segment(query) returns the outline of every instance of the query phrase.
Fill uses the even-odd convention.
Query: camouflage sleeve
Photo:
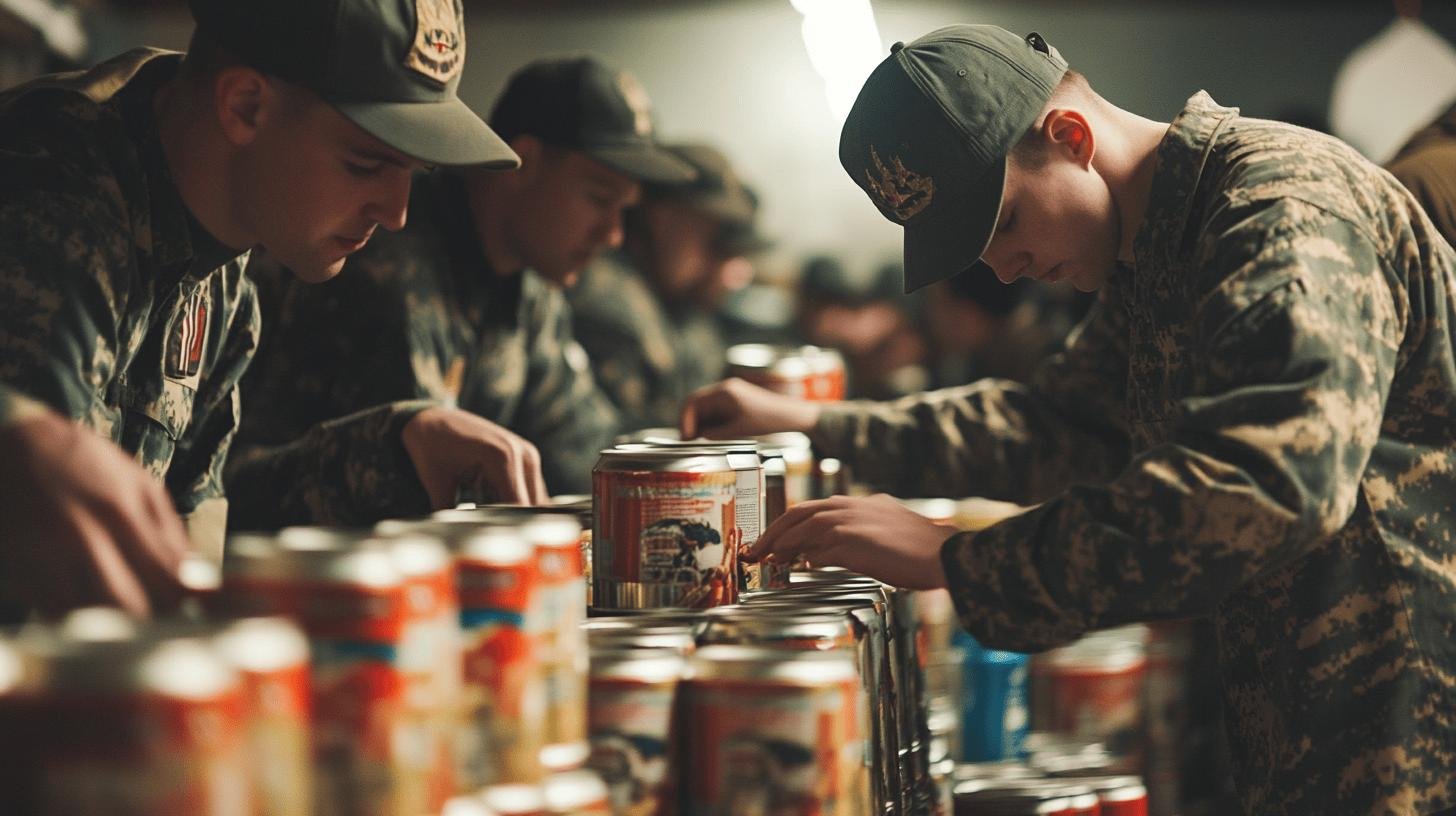
[[[1087,320],[1072,336],[1065,350],[1043,362],[1027,385],[1001,380],[987,380],[883,403],[855,402],[826,406],[811,436],[820,454],[840,458],[850,466],[855,480],[900,496],[983,496],[1027,505],[1046,499],[1072,482],[1110,479],[1126,462],[1128,443],[1122,402],[1126,377],[1127,322],[1115,283],[1108,285]]]
[[[1168,441],[1139,455],[1113,481],[1096,485],[1077,485],[1039,507],[977,533],[952,536],[941,549],[942,560],[962,622],[983,644],[1026,652],[1051,647],[1093,629],[1138,620],[1206,615],[1238,587],[1283,566],[1340,529],[1355,507],[1363,470],[1377,439],[1403,327],[1402,295],[1370,242],[1349,223],[1311,214],[1307,205],[1281,202],[1220,237],[1204,265],[1228,276],[1199,306],[1195,319],[1193,384],[1171,418]]]
[[[616,409],[596,385],[585,350],[574,339],[569,305],[558,291],[545,291],[537,301],[530,319],[526,385],[515,426],[520,434],[535,444],[541,453],[545,480],[552,495],[591,493],[591,470],[600,450],[611,445],[621,425]]]
[[[183,436],[178,440],[173,458],[166,475],[166,483],[181,515],[189,515],[207,500],[223,498],[223,466],[240,420],[240,382],[256,350],[261,323],[255,287],[243,274],[239,264],[215,273],[213,304],[232,316],[222,338],[223,348],[218,364],[201,384],[194,398],[191,419]]]
[[[99,157],[82,153],[61,158],[46,155],[46,147],[28,144],[22,149],[0,150],[0,380],[8,390],[49,407],[74,420],[89,421],[102,435],[109,435],[107,424],[118,418],[104,410],[104,389],[115,380],[118,348],[141,342],[139,337],[125,336],[121,309],[138,286],[129,217],[116,180]]]
[[[430,503],[401,439],[402,427],[419,412],[438,403],[422,400],[382,405],[315,425],[300,437],[283,444],[240,446],[226,464],[231,529],[270,530],[293,524],[361,525],[389,516],[412,516],[430,512]]]
[[[243,383],[241,426],[225,471],[231,529],[261,530],[302,523],[361,524],[389,517],[428,512],[429,500],[399,437],[401,429],[417,412],[440,402],[415,391],[403,298],[371,285],[368,267],[356,264],[328,283],[303,284],[264,253],[255,253],[247,273],[257,282],[264,326],[258,354]]]

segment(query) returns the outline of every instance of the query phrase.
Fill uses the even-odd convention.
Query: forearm
[[[428,401],[403,401],[371,408],[315,426],[300,438],[279,445],[243,445],[233,452],[226,469],[226,488],[230,503],[230,529],[273,529],[292,524],[366,524],[386,517],[424,514],[430,510],[429,500],[400,438],[403,427],[421,411],[435,404]]]

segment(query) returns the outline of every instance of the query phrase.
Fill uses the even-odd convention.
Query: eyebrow
[[[367,147],[357,146],[349,146],[350,153],[356,157],[364,160],[381,162],[405,169],[412,169],[413,165],[409,159],[403,158],[400,154],[390,153]]]

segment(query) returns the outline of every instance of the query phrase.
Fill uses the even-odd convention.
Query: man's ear
[[[280,91],[263,74],[247,66],[235,65],[223,69],[217,73],[212,82],[214,108],[220,128],[229,142],[238,147],[252,144],[262,124],[282,102]]]
[[[523,180],[533,179],[540,171],[546,157],[546,146],[539,138],[529,134],[520,134],[509,141],[510,146],[519,155],[522,164],[516,171],[505,171]]]
[[[1064,152],[1085,168],[1090,167],[1095,151],[1095,138],[1090,125],[1081,112],[1070,109],[1054,109],[1048,113],[1043,122],[1041,132],[1048,142],[1059,150]]]

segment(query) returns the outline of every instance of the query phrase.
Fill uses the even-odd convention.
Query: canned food
[[[815,399],[820,389],[817,384],[815,371],[809,360],[793,348],[754,343],[734,345],[728,348],[726,354],[727,372],[728,376],[741,378],[764,388],[801,399]]]
[[[972,780],[959,783],[954,787],[954,813],[958,816],[1081,816],[1082,811],[1077,810],[1073,799],[1054,788],[1045,788],[1034,783],[981,780]]]
[[[593,814],[608,814],[612,812],[608,799],[607,788],[600,777],[590,771],[572,771],[553,775],[545,782],[544,793],[547,808],[551,816],[589,816]]]
[[[538,595],[541,653],[546,701],[541,762],[547,771],[573,770],[582,766],[589,754],[587,727],[587,644],[581,625],[585,618],[587,594],[580,548],[581,527],[574,516],[544,513],[536,515],[522,526],[522,534],[536,549],[540,590]]]
[[[319,531],[291,533],[280,545],[247,538],[233,548],[225,568],[223,596],[229,607],[251,615],[286,615],[298,623],[310,638],[313,675],[315,806],[317,814],[389,814],[422,812],[428,803],[415,797],[428,786],[410,776],[415,767],[400,755],[405,744],[403,714],[406,678],[399,661],[407,619],[405,582],[385,543],[363,535]]]
[[[6,812],[53,816],[100,813],[122,816],[217,816],[252,813],[255,807],[245,740],[246,706],[240,679],[205,635],[172,636],[149,631],[139,632],[114,610],[96,610],[101,614],[82,616],[105,624],[92,632],[88,621],[71,618],[64,627],[34,629],[11,641],[0,640],[0,760]]]
[[[1036,729],[1064,734],[1080,740],[1095,740],[1103,743],[1111,753],[1129,760],[1117,769],[1135,768],[1140,733],[1142,688],[1146,663],[1143,648],[1144,631],[1141,626],[1093,634],[1074,644],[1039,655],[1031,663],[1031,681],[1033,725]]]
[[[423,786],[420,791],[407,794],[411,800],[421,799],[428,803],[428,812],[437,812],[456,790],[455,767],[456,714],[462,688],[461,641],[454,560],[441,539],[419,533],[408,533],[384,539],[403,581],[405,594],[405,620],[398,662],[405,679],[402,761],[411,768],[405,777]]]
[[[303,633],[286,618],[248,618],[225,625],[214,640],[221,655],[239,674],[246,710],[246,735],[257,816],[309,816],[312,806],[312,775],[309,722],[310,676],[308,643]]]
[[[849,618],[838,610],[803,611],[794,609],[728,606],[712,610],[708,616],[707,625],[698,640],[703,644],[740,644],[817,651],[844,649],[853,650],[856,645],[855,633]]]
[[[536,552],[516,526],[486,527],[474,526],[455,548],[456,578],[460,602],[460,626],[463,638],[463,721],[457,740],[457,767],[463,789],[472,790],[491,784],[539,782],[542,778],[540,721],[545,717],[546,697],[541,670],[537,630],[527,620],[537,607],[538,573]]]
[[[807,361],[811,374],[809,399],[821,402],[841,401],[845,398],[847,385],[846,366],[842,355],[837,350],[811,345],[806,345],[799,348],[798,353]]]
[[[613,812],[622,816],[650,816],[665,809],[669,792],[669,745],[674,700],[685,665],[684,657],[674,651],[633,649],[593,650],[591,663],[590,728],[592,749],[589,765],[606,783]]]
[[[785,468],[785,506],[790,507],[813,497],[813,478],[815,470],[812,443],[807,435],[799,432],[781,432],[756,437],[762,455],[778,455],[783,459]]]
[[[595,510],[593,537],[594,604],[599,608],[708,607],[732,602],[736,597],[737,542],[736,505],[737,474],[723,452],[680,450],[604,450],[593,471]]]
[[[701,648],[690,661],[687,678],[682,683],[683,770],[681,798],[685,814],[736,813],[864,814],[870,811],[868,781],[863,772],[864,746],[855,666],[850,654],[717,645]]]
[[[782,450],[762,451],[760,455],[764,477],[764,492],[763,496],[764,518],[763,526],[765,530],[786,512],[788,505],[786,480],[787,470]],[[759,561],[748,565],[749,589],[779,589],[789,586],[791,565]]]
[[[636,621],[631,618],[594,618],[587,621],[584,625],[590,650],[594,655],[597,651],[624,649],[667,649],[685,656],[696,650],[695,628],[686,624],[670,623],[655,624]]]
[[[1101,816],[1149,816],[1149,794],[1141,778],[1131,775],[1112,776],[1077,778],[1073,780],[1076,784],[1088,786],[1095,791],[1099,799]]]

